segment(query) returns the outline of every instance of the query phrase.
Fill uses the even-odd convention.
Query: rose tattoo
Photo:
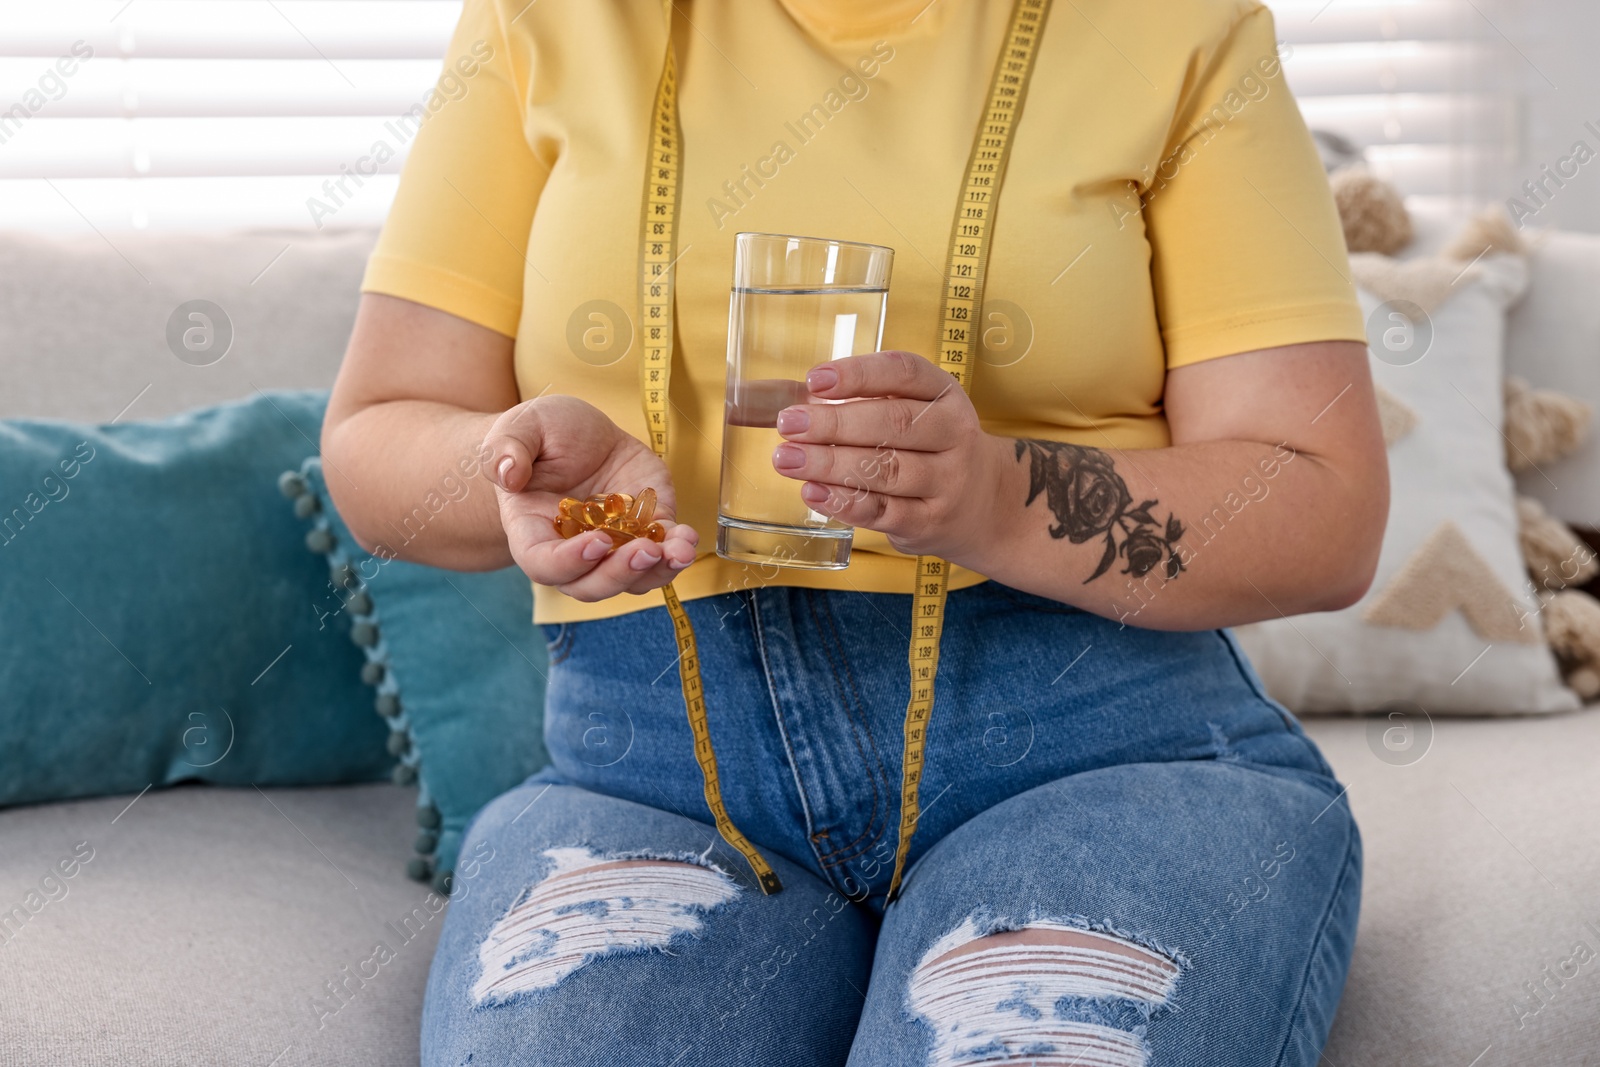
[[[1085,584],[1106,573],[1119,556],[1127,563],[1121,573],[1140,579],[1165,561],[1165,577],[1173,580],[1185,569],[1175,547],[1186,529],[1170,512],[1164,526],[1150,513],[1159,501],[1146,499],[1136,507],[1124,481],[1116,472],[1111,458],[1101,450],[1066,443],[1031,439],[1017,439],[1015,449],[1019,463],[1026,454],[1030,462],[1030,490],[1024,506],[1030,505],[1042,492],[1057,521],[1049,527],[1050,537],[1080,544],[1104,536],[1105,551],[1095,571],[1085,580]]]

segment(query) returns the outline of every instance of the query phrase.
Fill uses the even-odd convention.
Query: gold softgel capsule
[[[615,547],[639,537],[660,543],[665,539],[666,531],[662,523],[653,520],[656,501],[655,490],[646,487],[637,498],[625,493],[599,494],[584,500],[571,497],[563,498],[558,505],[558,514],[553,520],[554,528],[562,538],[570,539],[590,530],[603,530],[611,539]]]

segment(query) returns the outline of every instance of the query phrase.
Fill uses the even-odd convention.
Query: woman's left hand
[[[915,353],[889,351],[842,358],[817,365],[807,375],[806,384],[814,400],[849,400],[844,404],[805,403],[780,410],[775,427],[786,440],[773,451],[772,465],[781,475],[804,481],[800,495],[812,509],[854,526],[881,531],[901,553],[935,555],[955,561],[971,561],[981,547],[994,541],[993,519],[1003,484],[1018,467],[1009,440],[985,433],[969,398],[952,375]]]

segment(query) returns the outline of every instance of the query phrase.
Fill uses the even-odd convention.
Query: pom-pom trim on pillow
[[[1348,251],[1354,253],[1373,253],[1392,255],[1407,246],[1414,238],[1414,229],[1403,199],[1393,186],[1370,173],[1364,166],[1357,164],[1338,169],[1330,177],[1330,185],[1342,223]]]
[[[437,870],[437,849],[442,818],[421,777],[421,754],[404,707],[401,687],[385,644],[378,607],[358,570],[340,544],[325,513],[324,502],[312,486],[309,474],[320,465],[319,457],[309,457],[298,470],[285,471],[278,480],[279,490],[292,501],[296,516],[312,524],[304,539],[308,549],[327,559],[331,586],[351,619],[350,638],[362,650],[366,661],[361,668],[361,680],[375,690],[374,709],[389,726],[388,750],[397,760],[392,777],[396,785],[418,787],[417,818],[419,833],[414,843],[415,855],[407,862],[406,873],[413,880],[429,882],[442,894],[450,891],[451,872]]]
[[[1586,593],[1575,590],[1563,590],[1548,597],[1544,605],[1544,622],[1550,645],[1569,671],[1567,679],[1569,685],[1585,700],[1593,700],[1600,696],[1600,602]]]
[[[1519,232],[1508,214],[1498,207],[1491,207],[1472,217],[1464,228],[1440,253],[1444,258],[1459,261],[1475,261],[1490,253],[1498,253],[1527,256],[1533,249]]]
[[[1520,495],[1516,500],[1520,540],[1527,570],[1537,592],[1550,591],[1581,587],[1600,574],[1600,559],[1569,526],[1549,514],[1536,499]]]
[[[1505,431],[1507,465],[1514,472],[1534,469],[1540,464],[1555,461],[1575,450],[1586,439],[1593,414],[1591,406],[1582,400],[1551,390],[1535,389],[1519,378],[1509,375],[1505,381]]]

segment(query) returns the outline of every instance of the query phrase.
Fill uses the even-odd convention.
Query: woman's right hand
[[[585,602],[599,601],[624,592],[640,594],[665,585],[694,561],[699,535],[689,526],[675,523],[675,493],[667,466],[647,445],[623,431],[597,408],[573,396],[550,395],[521,403],[500,415],[483,441],[490,478],[497,486],[501,519],[513,559],[532,580]],[[667,536],[660,544],[639,537],[614,549],[609,535],[594,530],[566,540],[552,526],[560,499],[618,492],[637,496],[647,486],[657,493],[655,520],[666,526]]]

